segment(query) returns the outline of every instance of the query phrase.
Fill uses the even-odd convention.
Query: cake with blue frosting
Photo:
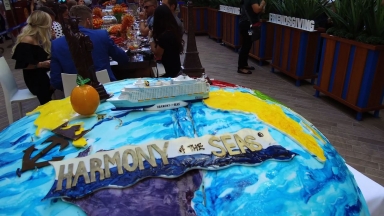
[[[100,104],[95,115],[88,117],[81,117],[73,111],[68,99],[53,101],[38,108],[2,131],[0,135],[0,215],[193,215],[369,215],[366,203],[353,177],[340,156],[325,137],[309,122],[295,112],[258,91],[215,81],[210,88],[209,98],[199,102],[194,102],[185,107],[160,111],[116,110],[112,103],[106,102]],[[134,84],[137,80],[125,80],[104,85],[105,89],[118,97],[125,86]],[[76,126],[71,137],[56,131],[69,131]],[[149,78],[148,82],[158,82]]]

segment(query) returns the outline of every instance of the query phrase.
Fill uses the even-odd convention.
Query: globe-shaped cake
[[[0,133],[0,215],[188,215],[369,215],[366,203],[352,175],[346,166],[345,162],[324,136],[310,123],[297,113],[258,91],[226,83],[215,81],[211,87],[208,99],[191,103],[186,107],[160,111],[118,110],[109,102],[102,103],[98,108],[97,115],[86,117],[78,116],[71,108],[69,99],[54,101],[39,107],[25,117],[14,123]],[[80,125],[81,130],[90,130],[81,139],[74,141],[67,139],[70,144],[61,150],[55,147],[39,158],[38,162],[50,160],[54,157],[65,156],[63,160],[90,155],[131,145],[137,146],[157,140],[172,141],[197,139],[205,136],[220,137],[224,134],[239,134],[243,130],[257,131],[259,136],[273,141],[274,145],[259,151],[251,157],[233,156],[227,154],[218,159],[213,156],[206,158],[204,163],[196,164],[202,159],[196,156],[180,159],[178,165],[170,160],[168,165],[162,164],[156,168],[167,174],[145,178],[126,187],[105,187],[89,190],[85,193],[76,197],[64,196],[54,198],[55,170],[50,166],[23,171],[17,177],[16,170],[22,168],[25,151],[33,145],[36,150],[30,155],[31,159],[50,144],[43,141],[53,136],[59,136],[52,131],[67,121],[69,125]],[[105,85],[105,89],[118,97],[124,86],[133,83],[137,80],[126,80]],[[186,173],[180,176],[175,174],[187,164]],[[236,144],[231,151],[241,152]],[[74,147],[82,142],[87,144],[83,147]],[[149,83],[158,81],[153,79],[147,79]]]

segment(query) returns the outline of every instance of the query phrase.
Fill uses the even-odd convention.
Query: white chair
[[[71,96],[70,95],[71,93],[74,87],[75,88],[77,85],[76,81],[77,75],[78,74],[69,74],[63,73],[61,74],[62,80],[64,93],[65,97]],[[95,73],[99,82],[103,84],[110,82],[110,79],[107,70],[102,70]]]
[[[4,97],[9,123],[10,124],[14,123],[13,122],[12,103],[17,103],[19,108],[20,118],[23,116],[22,110],[22,106],[21,102],[29,100],[34,99],[37,97],[31,93],[28,89],[18,89],[16,82],[10,69],[4,57],[0,57],[0,80],[2,88],[4,93]]]
[[[162,63],[157,63],[157,66],[156,67],[152,67],[153,73],[155,77],[159,77],[163,76],[166,72],[164,67]]]

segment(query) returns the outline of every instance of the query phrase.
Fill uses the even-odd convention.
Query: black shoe
[[[244,74],[252,74],[252,72],[246,69],[239,69],[238,68],[237,73]]]
[[[243,69],[254,70],[255,70],[255,67],[251,66],[246,66],[244,67],[243,68]]]

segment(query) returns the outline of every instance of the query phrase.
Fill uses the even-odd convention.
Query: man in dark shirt
[[[168,6],[171,10],[174,15],[176,21],[179,27],[180,33],[182,37],[184,33],[184,27],[183,23],[177,15],[176,9],[178,4],[176,0],[163,0],[162,3],[163,4]]]

